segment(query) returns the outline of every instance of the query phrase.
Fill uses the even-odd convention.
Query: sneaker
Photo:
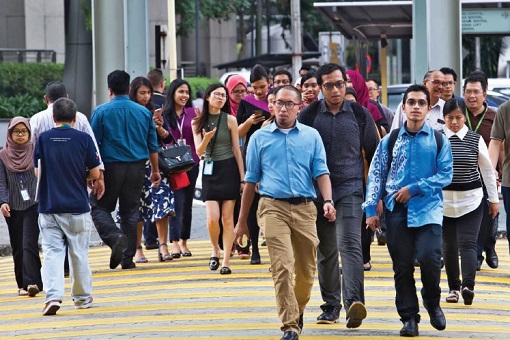
[[[60,305],[61,305],[60,301],[54,300],[50,301],[48,301],[45,305],[44,309],[42,310],[42,314],[45,316],[51,315],[55,315],[58,310],[60,309]]]
[[[250,251],[244,251],[240,250],[239,252],[238,250],[238,255],[239,259],[248,259],[252,256],[251,255]]]
[[[89,297],[87,300],[83,301],[75,301],[74,304],[76,309],[86,309],[92,307],[93,303],[93,298],[94,297],[90,296]]]
[[[338,322],[341,307],[339,306],[327,306],[323,307],[320,307],[323,309],[323,313],[317,317],[317,324],[332,324]]]
[[[40,291],[37,285],[28,285],[27,288],[28,296],[31,297],[35,297]]]

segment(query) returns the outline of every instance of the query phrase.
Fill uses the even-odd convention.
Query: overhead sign
[[[498,8],[494,9],[462,9],[462,34],[505,34],[510,35],[510,9],[504,8]]]

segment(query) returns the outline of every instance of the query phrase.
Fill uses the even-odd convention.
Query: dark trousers
[[[258,242],[259,238],[260,228],[257,221],[257,213],[260,197],[259,193],[255,193],[254,199],[250,208],[249,214],[247,220],[252,249],[252,254],[259,255],[259,249]],[[266,228],[270,227],[272,226],[266,226]]]
[[[439,285],[440,281],[441,257],[441,224],[429,224],[418,227],[408,227],[407,220],[407,209],[401,204],[396,203],[393,211],[386,210],[387,245],[392,260],[396,293],[396,302],[397,311],[404,322],[418,316],[419,312],[419,306],[414,275],[414,263],[415,255],[420,264],[422,287],[421,293],[424,304],[433,307],[439,305],[441,291]]]
[[[7,224],[13,256],[15,277],[18,287],[26,289],[28,285],[36,284],[40,290],[43,290],[43,285],[41,277],[41,263],[38,244],[39,233],[37,203],[25,210],[10,210],[11,217],[4,217]]]
[[[361,239],[362,247],[363,263],[365,264],[370,262],[371,258],[370,254],[371,244],[373,241],[374,232],[369,228],[366,227],[366,216],[364,212],[363,215],[361,226]]]
[[[510,245],[510,187],[506,187],[502,186],[501,189],[502,197],[503,195],[504,206],[506,214],[506,229],[507,239],[509,243],[509,247]]]
[[[449,290],[460,290],[461,286],[473,290],[475,283],[475,279],[477,263],[476,242],[482,218],[484,201],[483,203],[483,199],[478,208],[458,218],[443,217],[443,223],[442,236],[443,242],[443,256],[445,263],[445,267],[448,280]],[[461,257],[462,285],[459,277],[459,252]]]
[[[124,252],[122,261],[125,263],[131,261],[136,251],[137,225],[140,203],[140,196],[142,191],[145,171],[145,161],[129,163],[123,162],[116,162],[104,163],[105,169],[104,173],[105,193],[101,199],[97,200],[95,195],[91,194],[90,198],[91,208],[91,215],[96,228],[102,240],[111,248],[115,243],[122,231],[128,238],[126,250]],[[120,231],[117,227],[111,213],[116,209],[117,199],[119,203]]]
[[[190,236],[192,220],[192,210],[193,206],[194,192],[199,171],[199,166],[197,165],[187,172],[188,178],[190,183],[187,187],[174,191],[174,199],[175,215],[169,219],[170,229],[170,241],[189,240]]]
[[[155,223],[149,220],[143,222],[143,235],[145,242],[146,246],[148,244],[157,244],[158,242],[158,237],[156,225]]]
[[[493,219],[489,211],[489,205],[487,193],[484,186],[484,197],[482,201],[483,211],[482,218],[477,239],[477,258],[479,261],[483,261],[483,250],[487,253],[495,252],[495,248],[498,228],[499,214]]]

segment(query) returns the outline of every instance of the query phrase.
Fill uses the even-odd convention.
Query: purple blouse
[[[194,141],[192,127],[192,120],[196,117],[195,109],[191,107],[185,107],[180,117],[177,117],[177,127],[174,129],[169,126],[170,133],[174,136],[176,140],[183,138],[186,140],[186,144],[191,146],[192,154],[194,160],[197,165],[200,160],[197,154]],[[182,134],[180,128],[182,125]]]

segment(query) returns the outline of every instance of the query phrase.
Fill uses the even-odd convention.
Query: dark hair
[[[226,100],[224,105],[220,111],[230,114],[230,104],[228,90],[223,84],[219,83],[213,83],[206,88],[204,95],[204,101],[202,113],[201,115],[195,118],[198,122],[195,131],[196,133],[200,133],[205,126],[208,118],[210,114],[209,111],[209,102],[208,98],[212,95],[212,92],[219,88],[223,88],[226,93]]]
[[[53,103],[53,117],[56,123],[64,123],[73,122],[76,117],[77,107],[75,103],[71,99],[65,98],[60,98]]]
[[[275,95],[276,95],[282,90],[289,90],[294,92],[298,98],[299,104],[301,104],[302,100],[302,95],[300,91],[295,87],[291,85],[285,85],[276,88]]]
[[[135,102],[141,105],[141,104],[137,102],[137,93],[138,89],[142,86],[144,86],[148,87],[150,91],[152,97],[153,89],[151,82],[147,78],[140,76],[135,78],[134,78],[130,85],[129,96],[130,99]],[[151,100],[145,106],[149,111],[153,112],[155,109],[155,107]]]
[[[264,67],[258,64],[256,64],[252,69],[250,73],[250,83],[253,83],[262,79],[266,79],[269,83],[269,76],[267,72]]]
[[[165,79],[162,70],[158,69],[152,69],[147,75],[147,79],[149,80],[153,87],[159,86],[161,83],[165,81]]]
[[[328,64],[323,65],[317,69],[316,74],[318,85],[322,85],[322,79],[323,75],[326,75],[338,70],[340,71],[344,80],[346,80],[346,73],[345,69],[341,66],[337,64],[332,63],[328,63]]]
[[[445,102],[443,109],[443,116],[445,116],[455,110],[459,110],[464,116],[466,113],[466,107],[463,99],[453,97],[451,98]]]
[[[427,104],[430,105],[430,93],[427,88],[427,87],[421,84],[412,84],[414,85],[410,85],[406,90],[404,94],[403,101],[403,103],[404,105],[407,99],[408,93],[413,92],[421,92],[425,94],[426,96]]]
[[[271,93],[272,94],[276,96],[276,94],[281,86],[277,86],[279,87],[273,87],[267,94],[268,97]]]
[[[350,87],[346,87],[345,95],[350,94],[354,96],[356,100],[357,101],[358,101],[357,94],[357,93],[354,88]]]
[[[129,91],[130,75],[126,72],[122,70],[115,70],[109,74],[107,80],[108,84],[108,88],[112,91],[114,95],[127,95]]]
[[[309,71],[311,70],[311,66],[309,65],[304,65],[298,70],[300,71],[304,70],[305,71]]]
[[[49,83],[48,83],[46,87],[45,92],[46,97],[49,102],[53,102],[60,98],[66,97],[67,93],[67,91],[65,85],[60,81],[54,81]]]
[[[273,79],[278,75],[286,75],[289,79],[290,83],[292,83],[292,76],[290,72],[284,69],[282,69],[275,71],[273,74]]]
[[[316,78],[316,74],[314,70],[310,70],[309,72],[301,77],[300,85],[303,86],[304,82],[312,78]]]
[[[463,87],[463,91],[465,91],[467,83],[473,83],[480,82],[483,92],[485,93],[487,89],[487,78],[483,75],[478,72],[476,73],[472,72],[467,78],[465,78]]]
[[[455,82],[457,81],[457,75],[455,71],[451,68],[447,67],[444,67],[439,70],[440,71],[445,75],[452,75]]]
[[[198,90],[196,93],[196,98],[203,98],[204,94],[202,90]],[[191,93],[191,91],[189,92]],[[191,94],[190,95],[191,98]]]
[[[185,85],[188,87],[189,92],[189,96],[188,100],[183,107],[192,107],[192,103],[191,96],[192,98],[191,88],[188,82],[182,79],[174,79],[170,84],[168,88],[165,103],[162,110],[162,115],[167,118],[168,123],[172,129],[177,129],[177,114],[175,111],[175,107],[174,96],[176,91],[180,86]]]
[[[488,78],[486,74],[481,70],[475,70],[471,72],[470,72],[468,76],[479,76],[484,78],[487,85],[488,81]]]

